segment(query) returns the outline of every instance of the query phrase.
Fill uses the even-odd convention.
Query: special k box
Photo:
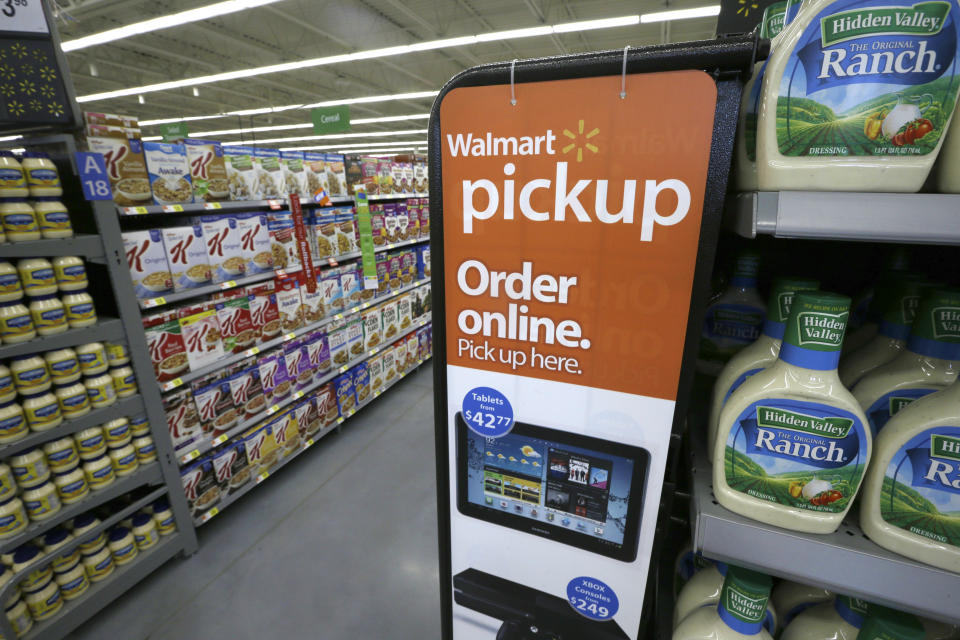
[[[138,298],[152,298],[174,290],[170,267],[164,245],[162,229],[125,232],[121,235],[135,293]]]
[[[229,200],[230,194],[226,167],[220,142],[192,139],[183,140],[189,165],[195,202],[217,202]]]
[[[241,240],[241,253],[246,262],[245,275],[251,275],[274,270],[274,260],[271,245],[271,239],[268,226],[267,215],[258,213],[245,213],[236,216],[237,226]]]
[[[88,151],[103,154],[112,190],[114,203],[123,206],[151,205],[152,193],[141,141],[136,139],[125,137],[109,137],[87,136]]]
[[[173,282],[174,290],[178,292],[202,286],[211,283],[211,269],[201,225],[190,225],[192,226],[168,227],[163,229],[164,243]]]
[[[259,342],[266,342],[278,336],[281,331],[281,324],[274,283],[272,281],[246,287],[246,292],[249,296],[249,306],[251,315],[252,329],[259,331]]]
[[[213,308],[208,308],[179,319],[181,331],[187,355],[191,370],[197,370],[214,363],[225,355],[222,347],[220,327],[216,312]]]
[[[250,307],[250,296],[241,293],[216,304],[217,317],[220,325],[223,348],[226,353],[239,353],[254,345],[259,334],[259,330],[253,329]]]
[[[164,382],[175,378],[187,370],[189,365],[188,358],[179,322],[174,313],[167,311],[143,317],[143,325],[148,349],[157,381]]]
[[[242,249],[242,237],[235,218],[231,217],[211,216],[201,216],[201,220],[203,234],[206,244],[209,262],[212,272],[213,283],[225,282],[246,275],[246,261]]]

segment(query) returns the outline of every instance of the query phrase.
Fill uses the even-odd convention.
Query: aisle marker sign
[[[112,200],[113,196],[103,154],[91,152],[75,152],[75,159],[81,181],[84,198],[89,201],[98,200]]]
[[[628,98],[620,98],[619,76],[525,82],[516,86],[517,105],[510,105],[508,86],[458,86],[441,95],[438,138],[432,129],[431,149],[438,145],[442,185],[442,252],[434,250],[434,270],[440,268],[446,355],[436,391],[445,397],[438,428],[446,432],[449,487],[440,488],[449,505],[449,588],[454,640],[493,639],[514,610],[507,601],[498,620],[493,592],[531,603],[554,602],[559,609],[531,611],[541,632],[593,638],[637,639],[684,352],[698,252],[717,97],[716,83],[702,70],[627,75]]]

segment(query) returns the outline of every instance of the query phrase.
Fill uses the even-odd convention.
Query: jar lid
[[[16,457],[21,457],[37,451],[38,450],[36,446],[34,446],[22,450]]]
[[[119,526],[112,529],[109,534],[109,542],[116,542],[121,540],[130,534],[129,530],[126,527]]]
[[[42,294],[44,295],[33,296],[33,302],[37,302],[41,301],[50,300],[56,298],[56,294]]]
[[[77,466],[67,470],[59,471],[55,471],[53,472],[55,476],[59,476],[60,477],[68,475],[73,473],[79,470]]]
[[[29,354],[27,355],[16,356],[10,359],[11,362],[22,361],[28,360],[35,357],[38,357],[38,354]]]
[[[165,498],[159,498],[153,503],[153,507],[154,513],[158,513],[164,511],[169,510],[170,506],[168,500]]]
[[[0,198],[0,204],[9,203],[26,203],[28,198],[22,197],[12,197],[10,198]]]
[[[132,522],[134,527],[140,527],[145,525],[149,523],[152,519],[149,515],[143,514],[138,514],[133,517]]]
[[[15,550],[13,561],[15,565],[28,563],[40,554],[40,550],[35,546],[31,544],[25,544]]]
[[[44,537],[44,546],[50,546],[56,545],[67,539],[71,535],[65,529],[58,527],[48,532]]]
[[[27,151],[22,154],[22,158],[49,158],[50,156],[48,153],[35,151]]]
[[[15,157],[12,151],[8,150],[0,150],[0,157]]]
[[[57,196],[35,196],[31,199],[36,202],[59,202],[61,197]]]
[[[94,458],[85,461],[84,464],[87,465],[96,462],[100,460],[106,459],[106,454],[103,454],[103,453],[98,456]],[[109,460],[107,460],[108,465],[109,464]]]
[[[0,403],[0,409],[2,409],[10,406],[16,403],[12,400],[2,403]]]
[[[85,527],[95,523],[96,519],[93,515],[86,513],[74,517],[73,522],[73,529]]]
[[[16,300],[12,301],[9,301],[0,303],[0,307],[10,307],[18,305],[22,305],[22,300]]]
[[[67,295],[75,295],[85,293],[87,293],[87,288],[86,287],[73,290],[67,293]]]

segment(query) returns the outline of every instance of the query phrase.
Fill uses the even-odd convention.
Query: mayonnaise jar
[[[23,198],[11,198],[7,199],[0,199],[0,221],[3,227],[6,240],[16,243],[38,240],[42,237],[33,207]]]
[[[39,197],[34,200],[33,205],[39,227],[43,238],[53,239],[68,238],[74,235],[67,209],[58,197]]]
[[[44,357],[52,382],[58,385],[66,385],[75,382],[80,379],[81,375],[79,361],[76,352],[70,348],[65,348],[44,353]]]
[[[11,371],[4,365],[0,363],[0,403],[5,403],[10,402],[16,399],[16,391]]]
[[[17,535],[27,527],[28,521],[26,512],[22,501],[16,497],[10,497],[5,501],[0,504],[0,539],[10,538]]]
[[[105,439],[109,447],[116,448],[125,446],[131,442],[132,436],[128,419],[123,417],[109,421],[103,425]]]
[[[135,438],[132,443],[138,460],[141,464],[146,464],[152,462],[157,459],[156,447],[152,438],[148,435]]]
[[[119,567],[130,562],[136,558],[139,552],[135,542],[134,537],[129,530],[124,527],[116,527],[110,531],[108,544],[115,562]]]
[[[29,194],[28,184],[22,166],[11,151],[7,150],[0,150],[0,198],[26,198]]]
[[[64,437],[44,444],[42,448],[49,467],[55,473],[68,471],[77,467],[79,463],[79,458],[77,448],[73,439],[69,437]]]
[[[79,361],[81,372],[87,376],[94,376],[106,372],[108,368],[106,353],[103,343],[95,342],[82,345],[77,347],[76,351]]]
[[[90,583],[83,565],[78,562],[73,568],[60,572],[55,571],[54,578],[60,589],[60,593],[65,600],[69,601],[83,594],[89,588]]]
[[[21,546],[14,553],[12,570],[15,574],[27,568],[35,565],[40,558],[40,550],[32,544],[27,543]],[[35,567],[21,582],[20,587],[23,592],[31,592],[41,588],[49,582],[52,577],[52,570],[49,564]]]
[[[21,395],[28,395],[49,390],[51,385],[49,373],[44,360],[36,355],[14,357],[10,366],[14,384]]]
[[[89,494],[90,490],[84,471],[81,468],[77,467],[70,470],[56,473],[53,480],[63,504],[72,504],[78,502],[83,499]]]
[[[109,366],[114,367],[119,367],[130,363],[130,358],[126,343],[115,343],[107,342],[105,344]]]
[[[24,492],[22,498],[29,518],[33,521],[41,521],[46,520],[52,517],[61,509],[62,505],[54,483],[48,481],[38,486]]]
[[[132,434],[134,438],[151,434],[150,430],[149,423],[146,417],[141,415],[141,416],[134,417],[129,419]]]
[[[52,393],[48,391],[29,395],[24,395],[22,405],[25,417],[29,426],[32,431],[40,432],[49,430],[62,424],[63,418],[57,397]]]
[[[6,586],[13,577],[13,573],[11,569],[5,566],[0,567],[0,589]],[[5,607],[9,609],[13,605],[17,603],[20,598],[20,590],[18,584],[11,592],[10,596],[5,603]]]
[[[92,427],[79,432],[75,435],[74,439],[78,446],[78,452],[81,459],[86,461],[96,459],[105,453],[107,447],[102,427]]]
[[[30,195],[35,198],[46,197],[60,197],[63,192],[57,168],[46,153],[27,151],[22,156],[21,167],[26,180]]]
[[[23,296],[23,290],[17,269],[8,261],[0,261],[0,302],[6,302],[20,300]]]
[[[13,401],[0,404],[0,443],[6,444],[20,440],[26,436],[29,432],[29,428],[21,406],[17,403]]]
[[[32,617],[36,621],[41,621],[49,618],[57,614],[64,604],[57,583],[51,579],[41,590],[25,593],[23,597]]]
[[[88,461],[83,464],[84,475],[91,489],[98,490],[106,487],[110,485],[117,479],[110,459],[107,455],[103,455],[95,459]]]
[[[77,290],[86,288],[89,284],[83,260],[76,256],[65,256],[55,258],[52,262],[55,279],[60,290],[64,292]]]
[[[18,261],[17,268],[23,288],[27,296],[38,296],[54,294],[58,292],[52,264],[44,258],[29,258]]]
[[[139,463],[133,445],[128,445],[118,448],[111,448],[108,454],[117,477],[125,477],[130,475],[137,470]]]
[[[82,383],[77,382],[72,384],[63,386],[55,385],[55,394],[59,403],[63,417],[70,419],[82,416],[88,414],[91,410],[90,402],[86,388]]]
[[[121,367],[110,369],[110,375],[112,379],[117,396],[123,398],[131,396],[136,394],[138,390],[135,374],[130,366],[125,366]]]
[[[176,531],[176,521],[168,502],[166,498],[160,498],[152,504],[153,518],[157,526],[158,533],[162,536],[168,535]]]
[[[159,535],[156,524],[150,516],[145,514],[138,514],[133,517],[132,524],[132,531],[135,542],[139,550],[145,550],[154,546],[159,540]]]
[[[32,627],[34,623],[26,604],[17,593],[15,601],[7,606],[5,614],[13,629],[18,638],[26,634]]]
[[[85,289],[81,289],[63,296],[62,301],[67,321],[71,328],[81,328],[95,325],[97,321],[97,315],[93,299]]]
[[[84,553],[82,556],[82,562],[89,580],[93,583],[103,580],[113,573],[115,566],[113,557],[109,548],[104,546],[96,552],[90,554]]]
[[[36,332],[42,336],[59,334],[65,332],[70,326],[67,319],[66,312],[63,302],[54,294],[36,296],[30,303],[29,308]]]
[[[28,308],[20,301],[0,302],[0,340],[4,344],[15,344],[28,341],[36,337],[36,333]]]
[[[117,398],[115,389],[113,384],[113,380],[110,375],[105,374],[85,379],[84,383],[93,408],[100,408],[109,406],[115,403]]]
[[[47,481],[50,476],[50,471],[46,463],[43,453],[35,447],[25,450],[10,458],[8,462],[19,486],[23,489],[29,489]]]
[[[0,500],[7,500],[11,496],[15,495],[17,489],[12,470],[6,463],[0,463]]]
[[[49,554],[70,543],[75,537],[61,527],[57,527],[46,534],[43,540],[43,545],[45,554]],[[79,548],[74,548],[73,550],[63,555],[58,556],[53,559],[51,565],[54,573],[72,570],[78,564],[80,557],[80,553]]]
[[[79,539],[83,538],[84,534],[97,526],[101,524],[100,520],[90,514],[86,513],[74,518],[72,525],[74,537]],[[105,535],[102,531],[79,545],[80,550],[82,554],[89,554],[96,553],[106,545],[106,539]]]

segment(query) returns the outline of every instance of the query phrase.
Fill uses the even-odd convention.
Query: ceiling
[[[591,0],[283,0],[273,4],[67,53],[77,96],[272,64],[479,33],[709,5],[708,0],[682,0],[678,2]],[[436,90],[459,71],[483,63],[643,45],[713,38],[716,18],[710,17],[491,42],[297,70],[202,85],[177,89],[144,94],[142,105],[135,96],[83,103],[84,110],[134,115],[143,120],[200,115],[277,105],[303,104],[342,98]],[[67,40],[196,7],[197,3],[185,0],[58,0],[61,38]],[[300,123],[310,121],[306,109],[271,114],[223,118],[191,123],[190,131]],[[427,113],[433,98],[351,105],[352,118]],[[356,131],[423,129],[427,123],[419,121],[356,125]],[[288,135],[306,135],[302,130]]]

